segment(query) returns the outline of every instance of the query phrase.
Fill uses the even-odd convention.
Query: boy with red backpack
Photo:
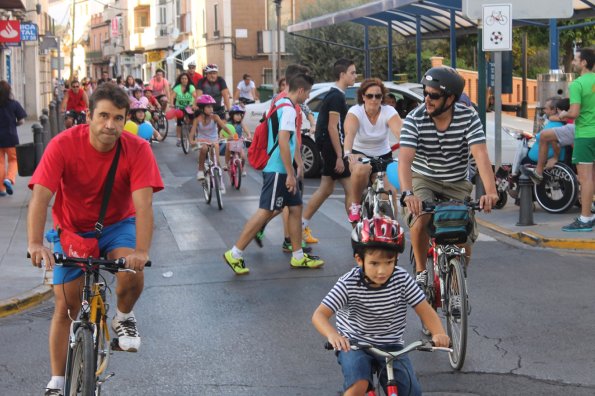
[[[289,208],[289,221],[290,237],[293,251],[290,266],[294,268],[319,268],[325,263],[317,257],[305,254],[301,245],[301,222],[302,202],[301,193],[298,187],[296,174],[293,167],[293,161],[296,155],[297,137],[295,104],[303,103],[308,97],[313,83],[312,77],[300,73],[289,82],[289,92],[286,97],[277,102],[275,114],[271,114],[268,120],[268,129],[267,152],[270,156],[263,170],[263,185],[260,198],[259,209],[248,221],[235,245],[223,255],[225,261],[238,276],[249,273],[243,258],[243,251],[254,237],[271,218],[286,206]],[[279,126],[276,132],[274,125]]]

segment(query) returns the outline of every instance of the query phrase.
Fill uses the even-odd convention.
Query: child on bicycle
[[[358,222],[352,232],[351,240],[357,266],[341,277],[313,314],[312,321],[315,327],[328,341],[334,348],[344,376],[344,395],[364,395],[373,382],[373,370],[384,364],[384,360],[379,360],[364,350],[350,350],[349,340],[367,343],[388,351],[400,351],[403,347],[403,335],[406,325],[407,305],[411,305],[423,323],[430,330],[435,346],[448,347],[450,342],[436,313],[427,302],[424,294],[405,270],[397,266],[397,255],[404,250],[404,234],[397,221],[385,216],[377,216],[372,219],[364,218]],[[421,389],[408,356],[404,355],[398,358],[400,364],[395,364],[393,369],[400,395],[421,395]],[[336,329],[330,322],[330,318],[336,314]],[[386,380],[385,372],[379,379],[384,388]]]
[[[196,103],[198,110],[196,111],[189,137],[189,141],[195,150],[199,150],[197,180],[201,181],[205,179],[204,170],[204,165],[209,145],[203,145],[199,147],[198,142],[203,142],[212,143],[215,147],[215,153],[219,153],[218,141],[219,137],[218,129],[224,129],[230,136],[232,133],[218,115],[213,112],[213,105],[217,102],[209,95],[204,94],[197,98]]]
[[[151,126],[152,130],[152,139],[159,141],[162,141],[162,137],[158,132],[153,126],[152,124],[145,120],[146,116],[147,108],[138,102],[131,104],[130,115],[130,121],[134,122],[135,124],[139,126],[145,123]],[[139,135],[140,137],[145,138],[145,137]]]
[[[237,105],[233,105],[229,111],[229,122],[235,129],[238,138],[245,139],[250,139],[251,135],[250,131],[243,121],[245,110],[241,106]],[[226,144],[225,151],[225,163],[229,165],[230,160],[231,156],[230,146]],[[246,163],[246,153],[244,149],[241,154],[242,156],[242,163]],[[246,171],[244,170],[241,176],[246,176]],[[233,140],[237,138],[232,136]]]

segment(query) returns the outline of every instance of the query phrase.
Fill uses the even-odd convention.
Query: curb
[[[511,238],[531,246],[548,248],[563,249],[586,250],[591,250],[595,251],[595,239],[575,239],[549,238],[537,233],[529,231],[523,231],[515,232],[489,222],[482,219],[476,218],[477,223],[493,231]]]
[[[29,291],[15,297],[3,300],[0,300],[0,318],[12,315],[37,305],[51,297],[53,289],[51,285],[43,284]]]

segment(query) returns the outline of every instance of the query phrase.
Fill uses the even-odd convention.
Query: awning
[[[25,6],[22,0],[0,0],[0,9],[20,9],[24,10]]]
[[[189,41],[185,41],[183,42],[178,44],[173,48],[178,47],[176,50],[166,57],[166,61],[168,64],[173,63],[176,61],[176,57],[188,49],[189,45]]]
[[[194,62],[196,65],[196,59],[197,57],[195,52],[194,54],[193,54],[183,61],[183,69],[186,70],[188,69],[188,64],[192,62]]]

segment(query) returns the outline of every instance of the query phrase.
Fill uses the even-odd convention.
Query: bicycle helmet
[[[187,65],[188,68],[192,67],[196,67],[196,65],[195,61],[190,61]]]
[[[215,64],[209,64],[205,67],[204,72],[207,73],[214,72],[218,72],[218,66]]]
[[[444,66],[430,68],[424,75],[420,83],[425,86],[429,86],[443,91],[448,95],[454,95],[457,102],[460,97],[465,87],[465,81],[454,68]]]
[[[206,94],[203,94],[197,98],[196,103],[199,105],[205,106],[206,105],[211,105],[216,104],[216,103],[215,99],[211,96]]]
[[[405,240],[404,233],[398,222],[390,217],[377,215],[370,219],[364,218],[358,222],[352,232],[351,237],[352,247],[355,253],[361,249],[366,247],[393,250],[401,254],[404,250]]]
[[[229,115],[232,116],[235,114],[245,114],[245,110],[239,105],[233,105],[229,111]]]

